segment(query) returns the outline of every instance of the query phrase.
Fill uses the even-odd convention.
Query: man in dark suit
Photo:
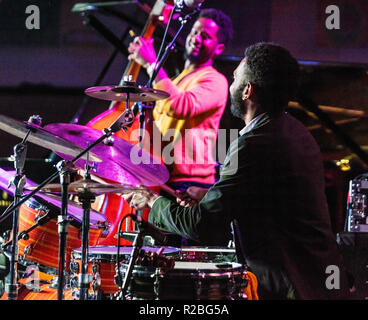
[[[148,190],[124,196],[136,208],[151,207],[149,221],[161,229],[179,234],[205,245],[224,245],[231,237],[231,221],[239,227],[235,232],[249,269],[256,275],[259,283],[258,293],[261,299],[347,299],[348,289],[346,275],[332,230],[325,196],[323,168],[319,148],[311,135],[300,122],[284,111],[286,105],[296,92],[299,70],[297,62],[288,51],[276,45],[261,42],[246,49],[244,58],[234,73],[234,80],[230,88],[232,103],[232,113],[245,121],[246,126],[240,133],[240,137],[231,144],[218,182],[208,191],[197,205],[186,207],[159,196]]]

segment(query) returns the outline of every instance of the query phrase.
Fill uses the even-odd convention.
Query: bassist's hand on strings
[[[141,65],[145,68],[147,69],[151,64],[156,62],[156,54],[153,45],[153,39],[146,40],[142,37],[135,37],[135,39],[129,44],[128,51],[130,54],[128,57],[129,60],[133,60]]]
[[[153,44],[153,39],[146,40],[142,37],[135,37],[135,39],[130,43],[128,47],[128,51],[130,54],[128,57],[129,60],[132,60],[139,64],[146,69],[149,76],[151,76],[157,59],[156,53]],[[163,69],[160,69],[157,75],[155,80],[158,81],[168,77],[166,73]]]

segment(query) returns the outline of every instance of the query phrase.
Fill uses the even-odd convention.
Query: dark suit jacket
[[[311,135],[299,121],[286,113],[271,119],[267,114],[261,118],[253,129],[231,144],[219,180],[208,192],[198,206],[190,208],[180,206],[162,197],[155,202],[150,213],[149,220],[158,227],[194,240],[206,245],[225,245],[231,237],[230,230],[230,221],[236,217],[239,224],[247,263],[250,268],[257,276],[261,290],[277,291],[286,297],[287,283],[291,282],[296,297],[302,299],[316,299],[345,298],[346,280],[335,238],[332,232],[325,194],[323,168],[319,148]],[[340,289],[326,289],[326,280],[330,274],[325,273],[328,265],[337,265],[340,271],[339,284],[335,283]]]

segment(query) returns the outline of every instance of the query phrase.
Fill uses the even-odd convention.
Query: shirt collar
[[[241,136],[247,133],[253,129],[257,123],[266,113],[262,113],[260,114],[251,120],[239,133],[240,137]]]

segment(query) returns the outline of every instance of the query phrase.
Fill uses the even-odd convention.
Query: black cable
[[[164,47],[165,41],[168,33],[169,27],[171,23],[173,15],[175,11],[176,6],[175,4],[170,14],[169,20],[167,24],[165,29],[163,38],[156,58],[156,63],[161,60],[161,53]],[[156,64],[155,67],[153,70],[152,74],[149,79],[146,86],[149,87],[151,87],[154,79],[153,78],[154,74],[155,76],[155,70],[157,66]]]
[[[161,53],[163,49],[164,45],[167,35],[169,28],[170,25],[172,20],[173,14],[175,10],[175,6],[174,6],[170,14],[169,20],[167,24],[165,29],[163,38],[157,55],[157,62],[160,59]]]

